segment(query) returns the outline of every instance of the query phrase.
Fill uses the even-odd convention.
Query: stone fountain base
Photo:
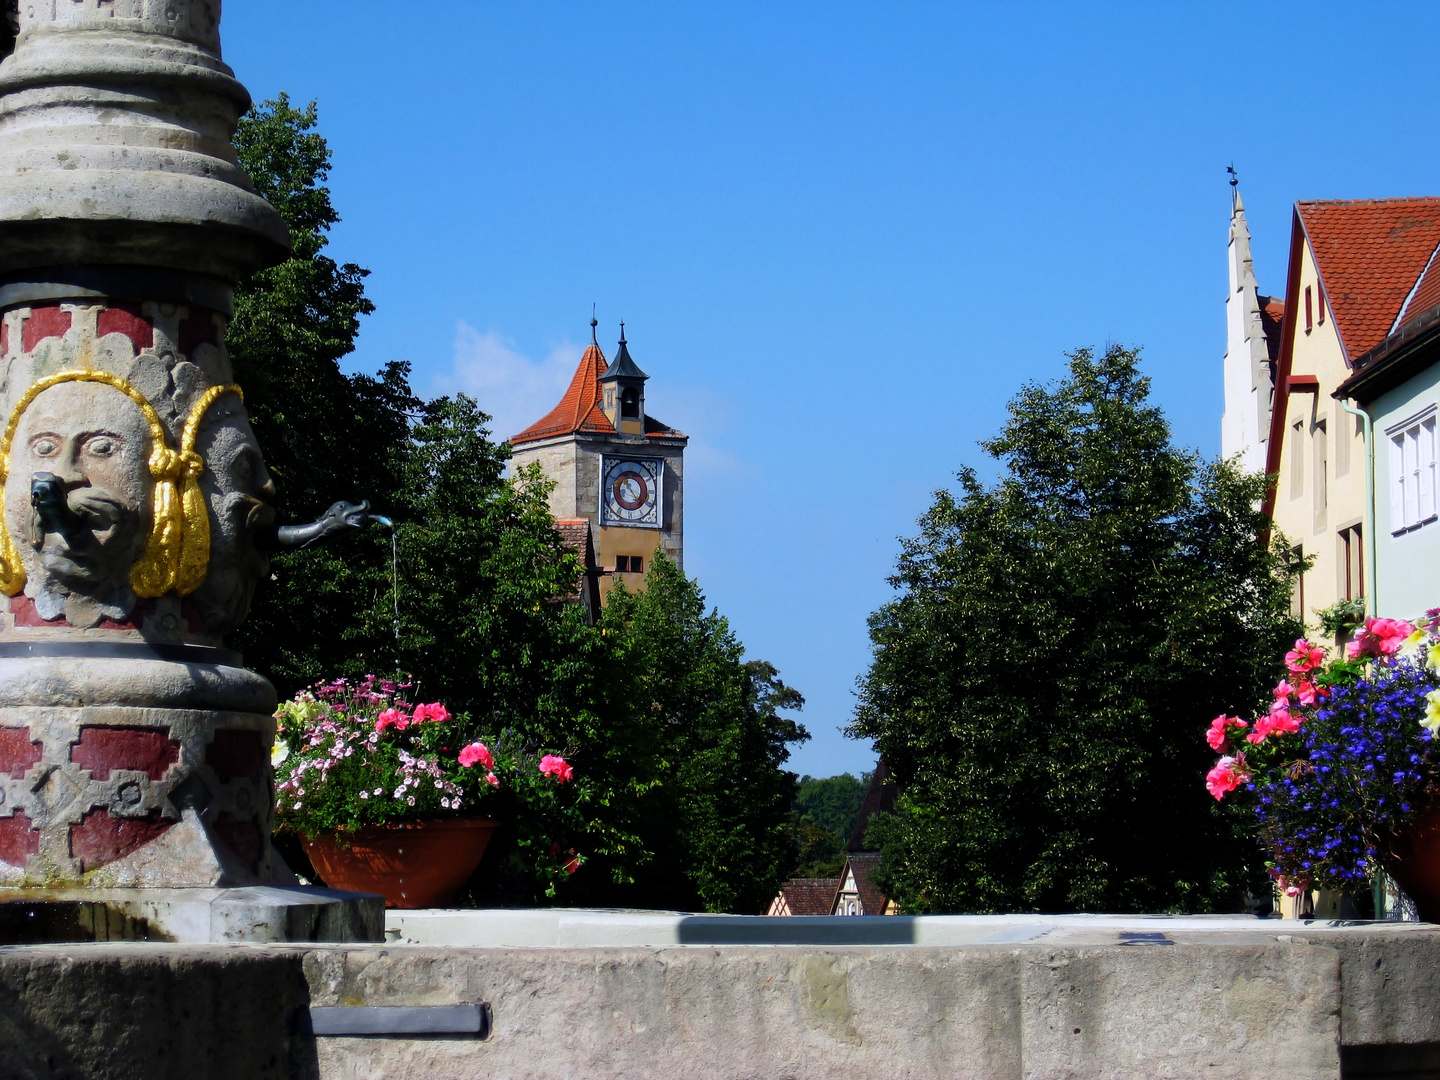
[[[51,889],[0,890],[0,945],[119,941],[144,941],[194,944],[213,943],[379,942],[384,939],[384,902],[381,896],[297,885],[229,888]]]

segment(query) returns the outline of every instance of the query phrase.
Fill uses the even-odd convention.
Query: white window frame
[[[1436,408],[1433,404],[1386,429],[1389,463],[1390,527],[1391,535],[1397,536],[1413,531],[1437,520],[1437,484],[1440,480],[1440,465],[1437,460]]]

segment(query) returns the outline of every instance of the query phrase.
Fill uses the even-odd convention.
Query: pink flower
[[[479,764],[488,771],[493,770],[494,764],[493,756],[486,746],[480,742],[475,742],[462,748],[458,755],[459,764],[464,767],[470,767]]]
[[[1288,670],[1294,673],[1303,673],[1317,668],[1324,663],[1324,650],[1318,646],[1312,644],[1302,638],[1296,640],[1294,649],[1286,653],[1285,662]]]
[[[1233,728],[1239,730],[1247,727],[1246,722],[1236,717],[1231,717],[1221,714],[1212,721],[1206,737],[1211,749],[1221,754],[1227,747],[1228,743],[1229,729]]]
[[[1366,619],[1364,627],[1356,633],[1355,637],[1346,647],[1346,657],[1351,660],[1393,655],[1415,631],[1413,624],[1403,620],[1371,617]]]
[[[451,715],[443,704],[435,703],[417,705],[414,712],[414,719],[415,723],[427,722],[442,722],[450,719]]]
[[[498,778],[494,772],[488,772],[485,778],[486,782],[493,787],[499,787],[499,782]]]
[[[410,720],[402,710],[390,708],[381,712],[375,723],[374,728],[375,732],[383,732],[392,727],[403,731],[409,726]]]
[[[1301,706],[1310,706],[1315,704],[1319,695],[1319,690],[1314,684],[1303,679],[1294,690]]]
[[[573,769],[562,757],[548,754],[543,756],[539,764],[539,770],[543,775],[553,776],[559,783],[567,782],[573,778]]]
[[[1250,775],[1246,767],[1243,755],[1222,757],[1206,776],[1206,787],[1217,801],[1222,799],[1228,793],[1248,781]]]
[[[1274,698],[1278,701],[1288,701],[1289,697],[1295,692],[1295,688],[1291,686],[1289,682],[1282,679],[1272,691]]]
[[[1270,712],[1256,721],[1251,732],[1245,738],[1253,744],[1259,744],[1272,735],[1298,732],[1301,720],[1295,717],[1283,703],[1277,701]]]

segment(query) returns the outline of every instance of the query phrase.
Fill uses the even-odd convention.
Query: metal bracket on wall
[[[468,1004],[447,1006],[326,1006],[312,1007],[300,1017],[301,1032],[321,1036],[388,1036],[466,1035],[481,1039],[488,1038],[491,1025],[491,1010],[488,1003]]]

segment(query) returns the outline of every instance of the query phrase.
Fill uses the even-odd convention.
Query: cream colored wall
[[[1343,563],[1339,556],[1339,531],[1364,521],[1364,444],[1354,417],[1344,412],[1330,394],[1350,373],[1331,313],[1327,309],[1323,325],[1319,320],[1319,283],[1308,241],[1302,249],[1300,286],[1294,306],[1295,327],[1291,376],[1314,376],[1319,381],[1319,393],[1290,391],[1282,437],[1279,473],[1274,512],[1275,526],[1291,546],[1301,545],[1306,556],[1314,556],[1312,568],[1304,574],[1304,617],[1309,625],[1319,627],[1315,611],[1330,606],[1343,596]],[[1324,512],[1316,514],[1317,449],[1323,445],[1326,466]],[[1316,303],[1316,321],[1310,333],[1304,330],[1304,289],[1309,286]],[[1294,481],[1298,471],[1300,482],[1298,494]],[[1364,535],[1363,541],[1368,547],[1373,538]]]

